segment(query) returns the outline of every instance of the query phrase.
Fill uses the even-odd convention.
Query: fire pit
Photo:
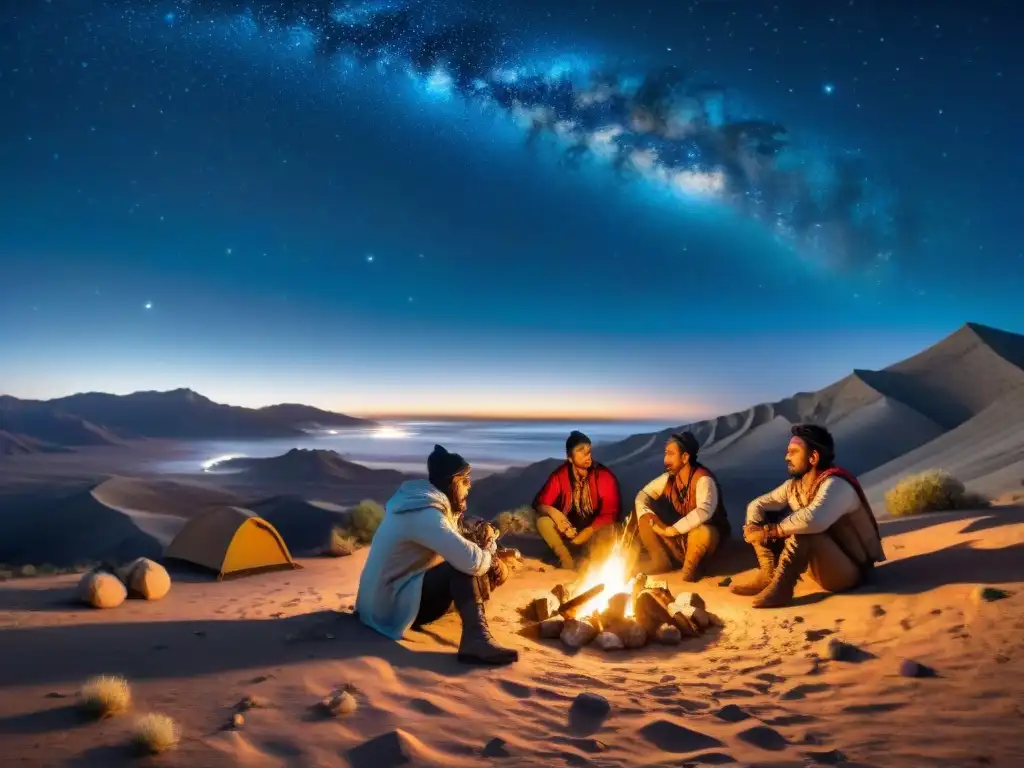
[[[568,647],[577,648],[593,643],[605,651],[641,648],[652,640],[667,645],[677,645],[687,638],[700,636],[709,627],[723,625],[719,618],[707,610],[704,600],[697,593],[687,592],[673,595],[664,581],[654,580],[642,573],[630,578],[627,558],[620,543],[616,544],[608,556],[587,570],[575,585],[556,585],[550,592],[535,599],[526,609],[528,617],[536,622],[541,638],[558,639]]]

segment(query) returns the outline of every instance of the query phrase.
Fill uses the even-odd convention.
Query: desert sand
[[[258,766],[523,765],[624,766],[737,765],[1012,766],[1024,765],[1024,744],[1019,735],[1024,716],[1024,507],[1006,506],[978,512],[934,514],[882,524],[889,561],[879,567],[873,584],[841,597],[800,592],[793,607],[756,613],[709,575],[696,587],[727,626],[674,648],[656,646],[609,654],[592,647],[571,654],[557,641],[534,639],[517,611],[539,592],[570,576],[530,558],[488,604],[495,637],[521,650],[521,662],[504,669],[461,666],[454,658],[460,623],[454,614],[396,644],[366,629],[350,613],[365,551],[337,560],[305,560],[303,570],[220,582],[179,578],[164,601],[130,601],[114,611],[91,611],[69,603],[77,576],[57,576],[0,583],[0,727],[5,765],[119,765],[140,761],[125,744],[135,715],[153,711],[173,716],[183,727],[180,748],[148,761],[161,766]],[[105,673],[125,675],[133,685],[134,713],[100,721],[83,720],[74,707],[76,690],[89,676]],[[329,692],[347,685],[359,706],[350,716],[323,717],[315,706]],[[580,717],[571,706],[581,693],[599,694],[611,706],[605,717]],[[850,661],[829,661],[826,643],[837,638],[857,648]],[[242,727],[230,727],[238,703],[249,695],[264,705],[244,712]],[[925,666],[931,676],[903,677],[899,668],[907,658]],[[981,584],[1003,588],[1010,596],[990,602],[976,595]]]

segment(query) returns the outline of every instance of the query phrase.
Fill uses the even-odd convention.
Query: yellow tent
[[[165,553],[166,558],[189,562],[216,571],[219,579],[249,575],[259,572],[300,567],[293,561],[286,545],[279,533],[270,523],[248,510],[235,507],[218,507],[190,520],[169,545]]]

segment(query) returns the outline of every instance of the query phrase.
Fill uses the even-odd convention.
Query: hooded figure
[[[428,480],[405,481],[386,504],[384,517],[374,536],[358,587],[356,609],[362,623],[389,637],[399,640],[409,628],[433,622],[444,615],[454,602],[462,621],[462,636],[458,656],[462,662],[500,664],[518,660],[518,651],[497,646],[490,634],[486,619],[480,579],[486,578],[496,551],[496,543],[492,540],[482,547],[464,537],[458,529],[470,486],[470,466],[457,454],[452,454],[438,444],[428,459]]]

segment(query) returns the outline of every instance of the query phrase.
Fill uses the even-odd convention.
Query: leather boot
[[[774,577],[764,590],[756,596],[752,603],[753,608],[775,608],[787,606],[792,600],[796,584],[802,574],[807,567],[812,546],[810,537],[793,535],[787,538],[775,570]]]
[[[757,570],[741,579],[733,580],[729,590],[734,594],[742,596],[754,596],[760,594],[773,580],[776,570],[776,560],[775,555],[771,548],[763,544],[754,544],[753,546],[758,563]]]
[[[464,574],[459,574],[452,579],[452,592],[454,603],[462,621],[462,632],[458,655],[458,660],[463,663],[500,665],[513,663],[518,660],[518,650],[505,648],[496,643],[489,630],[478,578]]]

